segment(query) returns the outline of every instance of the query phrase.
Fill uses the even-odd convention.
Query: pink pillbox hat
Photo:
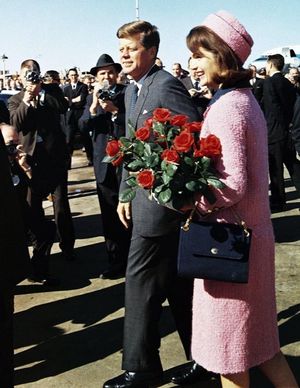
[[[244,27],[235,17],[226,11],[222,10],[217,12],[218,13],[208,15],[203,22],[202,25],[208,27],[215,33],[233,50],[237,57],[241,60],[242,64],[244,63],[251,52],[251,48],[253,44],[253,40]]]

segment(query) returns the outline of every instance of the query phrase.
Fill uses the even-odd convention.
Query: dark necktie
[[[128,117],[131,118],[132,118],[134,110],[138,96],[138,93],[139,89],[137,85],[134,85],[132,94],[131,99],[129,113]]]
[[[199,81],[195,81],[194,88],[197,90],[199,90]]]

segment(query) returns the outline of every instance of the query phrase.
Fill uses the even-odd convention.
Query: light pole
[[[4,53],[1,58],[3,62],[3,81],[5,84],[5,71],[6,73],[5,66],[5,62],[8,58]]]
[[[136,0],[136,20],[139,20],[139,0]]]

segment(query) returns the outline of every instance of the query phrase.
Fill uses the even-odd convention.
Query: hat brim
[[[91,68],[90,73],[91,74],[94,76],[96,76],[99,69],[100,69],[104,67],[110,66],[114,66],[118,74],[122,70],[122,66],[118,63],[106,63],[101,66],[98,66]]]

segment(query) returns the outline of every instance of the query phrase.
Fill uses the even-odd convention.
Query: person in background
[[[256,99],[261,107],[263,106],[263,85],[264,79],[257,76],[257,70],[256,66],[250,64],[249,69],[252,73],[252,76],[250,80],[250,84],[252,88],[253,93]]]
[[[179,63],[174,63],[172,66],[172,74],[175,78],[182,79],[186,77],[186,71],[183,70],[181,64]]]
[[[222,388],[249,388],[250,384],[249,369],[257,365],[276,387],[296,388],[298,385],[280,349],[275,298],[274,239],[268,204],[268,183],[267,130],[263,114],[249,86],[250,72],[242,67],[251,51],[253,40],[242,24],[233,16],[224,10],[208,15],[201,25],[193,28],[187,36],[187,45],[202,71],[200,79],[201,85],[213,88],[216,92],[211,102],[202,127],[201,136],[212,134],[220,139],[222,150],[221,158],[216,161],[215,167],[225,185],[223,189],[214,189],[216,200],[212,206],[202,195],[195,196],[197,210],[204,215],[215,209],[206,219],[210,221],[236,223],[235,213],[253,230],[249,263],[249,279],[247,284],[242,284],[209,280],[195,279],[194,286],[192,339],[192,356],[198,364],[209,370],[221,374]],[[184,385],[184,378],[176,381]],[[196,206],[190,205],[186,209]]]
[[[75,134],[80,133],[85,150],[88,161],[88,165],[92,166],[93,162],[92,161],[92,143],[91,139],[89,135],[86,131],[80,131],[79,124],[79,120],[83,112],[86,103],[86,99],[89,93],[88,90],[88,86],[80,81],[78,72],[76,68],[70,68],[67,75],[70,81],[70,83],[64,87],[63,92],[65,97],[69,103],[69,108],[66,114],[66,138],[69,151],[71,158],[74,151]],[[71,159],[70,160],[69,170],[71,167]]]
[[[290,67],[289,70],[289,71],[285,76],[292,84],[295,87],[297,95],[299,96],[300,94],[300,73],[298,68],[294,67]]]
[[[5,388],[14,388],[14,364],[13,329],[14,296],[16,284],[25,279],[29,273],[29,256],[21,213],[20,205],[13,185],[11,173],[8,160],[8,155],[6,147],[4,143],[1,131],[0,132],[0,213],[0,264],[1,268],[0,275],[0,371],[0,387]]]
[[[159,68],[163,69],[164,67],[162,60],[158,57],[157,57],[155,61],[155,63]]]
[[[122,369],[124,373],[104,383],[104,388],[135,387],[146,387],[162,382],[163,372],[159,354],[160,340],[159,325],[163,302],[168,299],[186,355],[190,356],[191,293],[192,281],[177,278],[176,262],[180,221],[180,214],[151,200],[146,190],[140,189],[131,203],[119,203],[118,212],[120,219],[126,228],[132,227],[132,235],[125,279],[125,315]],[[160,40],[157,28],[147,21],[136,21],[124,25],[118,29],[120,60],[124,72],[133,78],[133,82],[125,88],[126,123],[130,120],[134,129],[142,128],[146,119],[151,118],[155,109],[161,107],[169,109],[174,114],[187,115],[190,121],[199,121],[199,116],[188,93],[181,82],[155,64]],[[126,188],[127,171],[123,169],[120,192]],[[205,376],[207,372],[200,368],[198,378]]]
[[[64,97],[61,90],[57,84],[44,84],[41,79],[39,65],[34,59],[24,60],[21,66],[21,75],[25,89],[9,99],[10,122],[18,132],[20,141],[24,151],[31,157],[33,178],[41,181],[40,189],[32,192],[29,200],[32,211],[36,213],[36,217],[41,217],[44,213],[42,201],[52,192],[55,199],[55,217],[60,244],[63,255],[68,260],[74,260],[74,248],[75,238],[73,224],[67,194],[67,167],[69,156],[65,137],[61,127],[61,114],[65,113],[68,108],[68,103]]]
[[[97,186],[97,191],[101,212],[103,230],[108,258],[108,267],[100,274],[100,278],[105,279],[114,279],[124,276],[127,260],[131,233],[122,224],[116,212],[118,203],[118,195],[121,176],[121,167],[106,163],[102,161],[106,154],[106,149],[108,138],[118,139],[125,135],[125,115],[124,96],[125,86],[117,83],[118,74],[122,69],[120,63],[115,63],[111,57],[107,54],[102,54],[99,58],[95,67],[89,71],[95,77],[97,82],[94,88],[93,94],[88,96],[84,112],[80,120],[80,125],[86,130],[92,133],[94,159],[93,160],[95,174]]]
[[[190,75],[180,80],[186,88],[190,94],[193,102],[197,109],[201,118],[203,117],[203,114],[209,103],[212,96],[211,90],[205,86],[202,88],[200,81],[201,73],[201,69],[199,69],[197,62],[191,56],[188,61],[188,67]]]
[[[267,62],[266,69],[268,77],[264,82],[263,93],[263,105],[268,131],[268,145],[269,165],[270,187],[271,194],[270,201],[271,211],[276,212],[283,211],[286,203],[284,176],[284,164],[300,197],[300,161],[296,159],[296,154],[290,138],[290,126],[292,122],[294,104],[296,100],[296,91],[291,82],[287,80],[281,72],[284,66],[284,57],[280,54],[269,55]]]

